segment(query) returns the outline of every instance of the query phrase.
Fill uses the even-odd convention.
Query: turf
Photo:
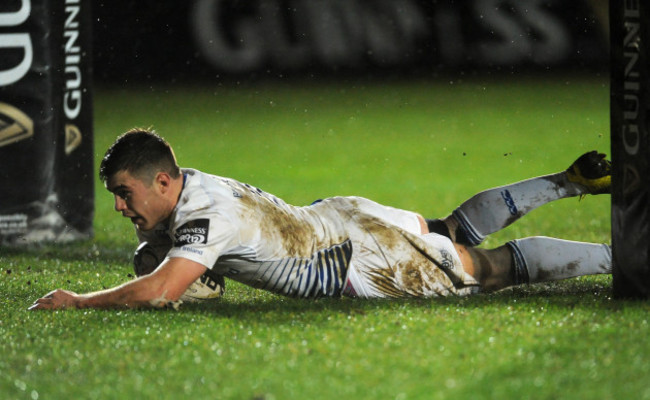
[[[109,287],[132,278],[130,261],[135,241],[131,225],[112,210],[111,196],[97,183],[95,238],[85,242],[28,249],[0,248],[0,347],[0,397],[8,399],[88,398],[306,399],[581,398],[650,398],[648,303],[612,300],[611,277],[588,277],[548,284],[521,287],[465,298],[385,300],[329,299],[307,301],[284,298],[228,282],[227,296],[213,304],[186,305],[180,311],[164,310],[28,312],[27,307],[37,298],[57,286],[79,292]],[[581,153],[591,149],[609,150],[608,88],[606,78],[575,76],[539,79],[471,79],[464,81],[363,81],[218,84],[188,87],[158,85],[125,91],[99,88],[96,93],[96,163],[118,133],[135,126],[152,126],[173,143],[181,164],[249,182],[298,205],[331,195],[354,194],[430,216],[443,216],[472,194],[486,188],[563,169]],[[610,241],[609,197],[563,200],[543,207],[485,242],[489,248],[516,237],[542,235],[597,242]]]

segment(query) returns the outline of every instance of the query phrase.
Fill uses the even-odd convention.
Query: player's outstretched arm
[[[152,273],[113,288],[101,291],[83,294],[79,294],[69,291],[58,289],[35,301],[29,310],[76,308],[128,308],[151,307],[163,307],[178,300],[191,283],[195,281],[206,271],[206,267],[198,263],[182,258],[171,258]]]

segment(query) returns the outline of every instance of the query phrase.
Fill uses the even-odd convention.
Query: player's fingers
[[[30,306],[28,310],[51,309],[56,308],[55,296],[58,290],[55,290],[48,293],[44,296],[36,300],[32,306]]]
[[[50,309],[52,308],[53,302],[51,298],[47,298],[45,297],[39,299],[35,301],[33,305],[28,308],[28,310]]]
[[[71,292],[65,290],[57,289],[36,300],[33,305],[29,307],[29,310],[52,309],[63,309],[69,307],[73,305],[72,298],[75,294]]]

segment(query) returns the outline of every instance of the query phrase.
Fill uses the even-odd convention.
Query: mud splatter
[[[423,297],[449,294],[454,291],[454,286],[449,276],[437,265],[436,261],[419,248],[427,245],[423,243],[416,243],[410,240],[399,228],[387,225],[380,220],[370,216],[356,216],[356,220],[372,238],[374,242],[373,249],[366,250],[382,257],[382,266],[376,265],[366,268],[362,268],[375,290],[388,297],[403,297],[408,296]]]
[[[577,272],[580,267],[580,261],[575,261],[559,267],[551,269],[547,269],[539,268],[535,279],[530,281],[531,283],[544,282],[557,280],[559,276],[561,280],[562,279],[572,277],[579,275]]]
[[[246,204],[249,215],[243,216],[245,220],[258,221],[263,236],[272,241],[276,240],[280,242],[290,257],[307,257],[313,254],[315,233],[313,227],[308,223],[299,219],[278,205],[263,197],[252,195],[247,193],[241,196],[241,201]]]
[[[405,293],[397,287],[394,273],[392,269],[387,268],[385,269],[375,269],[368,271],[367,275],[373,287],[381,293],[388,297],[404,297]]]

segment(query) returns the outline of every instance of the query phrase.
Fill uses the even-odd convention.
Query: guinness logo
[[[210,219],[196,219],[198,220],[193,220],[186,223],[180,227],[174,232],[175,238],[174,246],[181,247],[185,245],[200,244],[206,244],[208,237]]]
[[[6,103],[0,102],[0,147],[6,146],[19,141],[32,137],[34,133],[32,119],[20,110]]]
[[[68,155],[74,151],[81,144],[82,138],[81,132],[79,130],[76,125],[70,124],[65,124],[65,154]]]

